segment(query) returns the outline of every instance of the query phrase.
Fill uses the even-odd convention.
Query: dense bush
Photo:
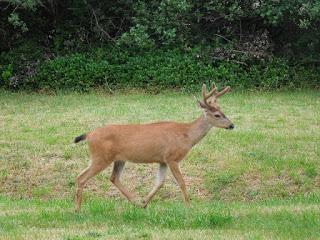
[[[128,87],[144,88],[148,87],[155,88],[169,88],[194,86],[198,83],[211,78],[214,69],[212,67],[194,59],[191,54],[184,54],[177,50],[149,52],[142,55],[129,56],[128,54],[120,52],[103,51],[100,49],[89,55],[79,54],[73,54],[47,61],[39,66],[36,74],[28,80],[25,84],[33,88],[40,89],[46,88],[51,89],[68,89],[86,91],[91,88],[100,86],[110,89]]]
[[[52,60],[43,63],[38,67],[37,72],[34,77],[30,77],[26,83],[25,82],[27,88],[29,86],[35,89],[51,89],[55,90],[62,89],[66,89],[82,91],[88,90],[98,84],[105,75],[108,70],[108,65],[106,61],[97,62],[92,59],[88,58],[84,55],[80,54],[73,54],[63,57],[58,57]]]
[[[312,69],[301,66],[290,66],[287,61],[274,58],[263,63],[254,64],[247,66],[232,62],[219,62],[209,63],[210,60],[199,56],[198,50],[191,50],[187,52],[183,52],[179,50],[169,50],[165,51],[159,50],[138,55],[131,55],[127,52],[100,48],[90,53],[84,54],[72,54],[42,62],[37,68],[35,74],[27,78],[25,82],[21,83],[21,87],[36,89],[46,89],[51,90],[66,89],[80,91],[87,91],[93,88],[102,87],[111,90],[118,88],[124,88],[131,87],[149,90],[168,88],[175,88],[188,90],[192,90],[199,87],[203,82],[214,82],[219,85],[229,85],[233,87],[242,88],[272,89],[282,87],[312,87],[319,86],[319,68]]]
[[[110,89],[127,86],[144,88],[147,86],[160,88],[191,88],[204,80],[211,79],[219,83],[246,88],[268,88],[304,86],[319,86],[320,32],[320,1],[309,0],[281,1],[266,0],[262,1],[252,0],[245,1],[235,0],[226,1],[210,0],[201,1],[171,0],[112,1],[80,0],[71,1],[5,0],[0,3],[1,12],[0,19],[0,86],[12,89],[20,89],[24,87],[35,89],[69,89],[81,91],[103,86]]]
[[[125,46],[132,46],[146,48],[163,46],[178,47],[202,43],[208,45],[218,42],[231,43],[237,48],[246,43],[250,43],[252,36],[259,35],[263,32],[268,32],[270,40],[274,43],[274,48],[279,53],[286,55],[295,52],[311,56],[320,49],[320,34],[318,30],[320,25],[320,1],[310,0],[281,1],[267,0],[260,1],[254,0],[243,1],[239,0],[222,1],[216,0],[195,1],[177,0],[145,1],[147,0],[133,1],[129,0],[111,1],[82,0],[68,1],[59,0],[45,1],[31,0],[27,1],[15,0],[5,0],[0,3],[1,12],[0,21],[0,50],[6,50],[15,46],[16,40],[35,36],[42,39],[44,44],[48,44],[55,48],[57,44],[70,45],[86,44],[95,42],[118,41]],[[63,36],[62,40],[59,36]]]
[[[35,73],[36,67],[40,62],[41,60],[46,58],[46,56],[44,48],[37,46],[34,41],[22,41],[19,45],[11,51],[5,52],[0,53],[0,86],[5,86],[13,89],[21,87],[21,85],[26,79],[26,78],[31,76]]]

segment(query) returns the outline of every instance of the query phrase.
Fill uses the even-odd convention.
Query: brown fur
[[[148,203],[157,191],[163,185],[165,178],[165,173],[168,165],[178,183],[182,191],[186,203],[190,203],[186,190],[185,184],[179,167],[179,163],[186,155],[194,145],[202,139],[213,126],[226,128],[233,124],[226,118],[221,111],[214,108],[214,113],[211,106],[205,101],[200,105],[204,112],[200,117],[193,122],[189,123],[162,122],[147,124],[125,125],[108,125],[97,129],[84,135],[88,142],[91,158],[91,162],[88,168],[83,171],[77,178],[76,210],[80,210],[81,204],[83,187],[88,180],[103,170],[114,161],[114,166],[111,178],[110,179],[127,198],[131,202],[137,204],[133,195],[120,183],[120,175],[126,161],[130,161],[136,163],[159,163],[159,172],[157,181],[154,188],[143,201],[142,206],[146,207]],[[214,117],[218,114],[220,118]],[[215,100],[215,108],[217,105]]]

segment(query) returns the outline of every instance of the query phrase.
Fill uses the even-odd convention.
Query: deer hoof
[[[147,204],[146,200],[142,200],[142,201],[137,202],[136,201],[135,206],[141,208],[146,208],[146,207],[148,203]]]

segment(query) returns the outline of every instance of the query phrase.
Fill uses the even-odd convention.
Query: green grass
[[[193,149],[182,163],[182,168],[192,200],[192,207],[188,210],[180,203],[182,199],[180,191],[170,173],[164,187],[159,191],[148,210],[137,209],[129,205],[109,182],[110,168],[89,181],[84,193],[84,211],[79,214],[73,213],[71,200],[74,196],[74,181],[79,172],[88,165],[88,151],[85,143],[76,145],[72,143],[74,137],[107,123],[139,123],[169,120],[187,122],[199,117],[200,111],[196,106],[193,96],[171,92],[154,95],[136,92],[107,95],[101,93],[44,95],[0,91],[0,232],[0,238],[23,239],[28,235],[35,239],[94,239],[129,239],[133,238],[148,239],[191,239],[229,238],[263,239],[274,238],[320,238],[319,234],[320,156],[319,144],[320,140],[320,93],[312,90],[296,92],[233,92],[221,98],[221,108],[237,127],[233,131],[214,129]],[[128,163],[123,175],[123,183],[142,198],[152,187],[157,165],[137,165]]]
[[[272,200],[256,203],[227,203],[216,201],[211,202],[205,201],[194,201],[189,209],[177,201],[166,201],[152,204],[146,209],[135,208],[123,201],[103,200],[94,199],[85,203],[81,213],[73,213],[73,203],[68,200],[52,200],[48,201],[32,200],[13,200],[6,198],[0,197],[0,239],[25,239],[27,235],[29,239],[200,239],[241,239],[320,239],[320,200],[319,196],[314,195],[307,198],[302,197],[289,200]]]

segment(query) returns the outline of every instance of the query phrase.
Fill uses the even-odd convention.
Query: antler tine
[[[212,85],[212,91],[214,95],[218,93],[218,91],[214,83]]]
[[[202,87],[202,93],[203,99],[206,103],[206,84],[203,84]]]
[[[203,84],[202,87],[202,92],[203,100],[206,105],[210,105],[207,103],[207,99],[214,95],[216,93],[216,89],[214,85],[213,88],[207,95],[206,90],[206,84]]]
[[[213,84],[212,90],[207,94],[206,93],[206,84],[203,84],[202,89],[202,94],[204,99],[206,99],[210,98],[213,94],[217,92],[216,88]]]
[[[217,91],[215,85],[213,84],[211,91],[207,94],[207,98],[208,98],[214,95]]]
[[[228,86],[221,91],[216,93],[215,96],[217,98],[223,95],[231,90],[230,86]]]

